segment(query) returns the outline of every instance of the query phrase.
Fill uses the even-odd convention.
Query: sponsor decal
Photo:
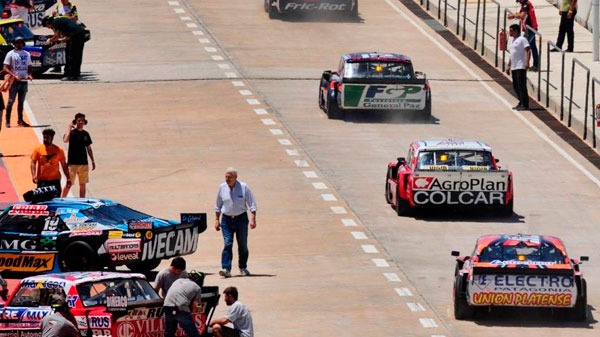
[[[66,301],[68,305],[70,308],[74,308],[77,301],[79,297],[78,295],[68,295]]]
[[[0,254],[0,269],[4,269],[12,271],[27,272],[35,272],[48,271],[53,269],[54,259],[54,254],[8,254]]]
[[[151,231],[147,231],[145,234],[145,238],[148,240],[151,240],[153,237],[153,233]]]
[[[112,296],[107,296],[106,301],[107,312],[123,312],[127,311],[128,300],[127,296],[111,295]]]
[[[80,328],[87,329],[88,327],[87,317],[85,316],[74,316],[77,324],[77,327]]]
[[[88,223],[83,223],[71,224],[71,230],[74,231],[88,231],[96,229],[101,224],[94,222],[90,222]]]
[[[38,280],[26,279],[21,283],[21,287],[25,288],[40,289],[58,289],[63,288],[67,285],[65,281],[50,280]]]
[[[22,323],[33,323],[40,322],[51,310],[37,309],[7,308],[0,314],[0,318],[4,320],[18,320]]]
[[[108,234],[108,239],[121,239],[123,236],[123,232],[121,231],[109,231]]]
[[[489,166],[464,166],[463,164],[462,169],[462,170],[469,171],[489,171]]]
[[[74,214],[80,212],[76,209],[70,208],[57,208],[56,212],[54,213],[57,215],[63,215],[67,214],[69,215]]]
[[[102,231],[100,230],[91,230],[89,231],[77,231],[71,232],[70,237],[81,236],[97,236],[102,235]]]
[[[133,252],[129,253],[114,253],[110,255],[111,261],[116,262],[123,262],[136,261],[140,259],[140,253],[138,252]]]
[[[152,221],[135,221],[129,223],[129,228],[132,230],[136,230],[151,229],[153,228],[153,224]]]
[[[317,4],[315,3],[302,3],[290,2],[285,5],[284,10],[295,10],[318,11],[342,11],[347,10],[348,6],[345,4],[334,4],[326,2],[322,2]]]
[[[88,220],[88,217],[81,215],[78,213],[71,213],[68,215],[63,215],[62,218],[64,222],[68,225],[82,224],[83,223]]]
[[[184,229],[179,229],[166,232],[161,232],[154,235],[153,239],[144,242],[142,261],[165,258],[188,254],[192,253],[197,249],[198,235],[198,227],[196,226]]]
[[[137,252],[141,252],[141,240],[137,239],[110,239],[105,242],[105,246],[108,253],[120,253]]]
[[[490,262],[491,264],[496,265],[500,267],[505,267],[511,265],[526,265],[545,266],[554,265],[558,263],[551,261],[529,261],[507,260],[503,261],[499,260],[494,260]]]
[[[42,336],[41,332],[23,331],[21,331],[21,337],[40,337]]]
[[[17,331],[15,332],[4,332],[0,333],[0,337],[19,337],[19,332]]]
[[[44,226],[43,231],[47,231],[54,232],[58,230],[59,218],[59,217],[54,216],[56,217],[49,217],[45,218],[45,222]]]
[[[24,239],[26,240],[21,240],[17,239],[9,240],[2,239],[1,241],[0,239],[0,250],[28,251],[35,250],[36,250],[37,246],[35,241],[34,240]]]
[[[413,193],[413,199],[416,204],[421,205],[431,204],[434,205],[504,205],[507,187],[507,182],[503,175],[501,178],[496,175],[489,177],[473,178],[461,179],[463,174],[457,173],[451,176],[442,178],[434,176],[415,176],[412,183]]]
[[[447,170],[450,168],[446,165],[424,165],[420,168],[423,170]]]
[[[547,293],[477,293],[473,295],[473,304],[480,305],[496,305],[519,306],[551,307],[571,307],[573,302],[573,295],[568,293],[551,294]]]
[[[110,316],[90,316],[89,319],[89,327],[92,328],[111,328],[112,325],[111,322]]]
[[[57,249],[56,248],[56,243],[57,237],[55,236],[45,236],[40,239],[40,244],[42,249],[46,251],[53,250]]]
[[[362,85],[344,84],[344,108],[351,108],[380,109],[410,109],[421,110],[425,108],[425,96],[424,85],[404,85],[400,84],[392,85]]]
[[[9,211],[9,215],[36,215],[47,216],[49,215],[49,211],[47,211],[47,205],[16,205]]]
[[[506,191],[506,181],[491,180],[487,180],[484,178],[477,178],[461,180],[462,179],[452,180],[441,180],[435,177],[415,177],[413,181],[413,189],[426,190],[455,191]]]
[[[130,320],[117,322],[115,325],[118,337],[160,337],[164,336],[165,328],[166,327],[164,318],[150,318],[152,319],[136,320]],[[205,329],[201,315],[193,314],[192,316],[197,329],[202,333]],[[179,337],[187,336],[181,327],[179,325],[175,335]]]

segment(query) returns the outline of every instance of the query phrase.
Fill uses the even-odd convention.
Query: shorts
[[[227,326],[221,326],[221,332],[222,336],[227,337],[240,337],[240,330],[234,329]],[[213,330],[212,327],[208,327],[208,332],[209,334],[213,334]]]
[[[75,183],[75,179],[77,176],[79,180],[79,184],[84,184],[89,182],[89,178],[88,174],[89,170],[89,166],[87,165],[69,165],[68,168],[69,168],[69,172],[71,183],[73,184]]]

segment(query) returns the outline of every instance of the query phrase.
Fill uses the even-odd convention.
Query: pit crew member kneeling
[[[75,319],[69,310],[67,303],[63,297],[58,294],[53,294],[51,300],[51,305],[55,312],[46,316],[42,321],[42,337],[81,337],[75,325]]]
[[[242,303],[238,299],[238,292],[236,287],[229,287],[224,290],[224,299],[226,303],[230,307],[227,313],[226,317],[219,318],[212,320],[209,324],[209,333],[211,328],[215,337],[253,337],[253,324],[250,310]],[[229,323],[232,323],[234,327],[233,329],[225,325]]]
[[[195,312],[200,310],[199,305],[201,298],[201,288],[198,284],[203,278],[202,274],[193,271],[188,274],[188,278],[181,278],[176,280],[169,289],[165,298],[163,306],[165,310],[166,328],[165,337],[175,337],[178,323],[189,337],[201,337],[192,317],[191,312]]]

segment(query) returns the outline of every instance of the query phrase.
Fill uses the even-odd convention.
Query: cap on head
[[[199,285],[201,287],[203,286],[204,278],[205,278],[205,274],[201,272],[195,270],[191,270],[193,271],[188,272],[188,278],[192,281]]]
[[[24,37],[20,36],[18,36],[13,40],[16,42],[20,41],[25,42],[25,41]]]

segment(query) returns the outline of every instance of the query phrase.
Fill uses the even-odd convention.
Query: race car
[[[125,265],[132,271],[147,272],[158,266],[161,260],[194,253],[197,249],[198,235],[206,229],[206,213],[181,213],[181,222],[160,219],[132,209],[121,204],[105,199],[83,198],[56,198],[46,201],[17,203],[6,208],[0,215],[0,270],[32,274],[67,271],[99,270],[104,267],[113,268],[120,265]]]
[[[567,254],[564,243],[558,237],[535,235],[494,235],[479,236],[471,256],[460,256],[460,252],[452,251],[451,255],[456,257],[455,279],[453,293],[455,318],[460,320],[472,318],[477,311],[495,306],[552,308],[564,314],[569,319],[583,321],[587,320],[587,287],[579,266],[581,262],[590,260],[587,256],[581,256],[579,260],[571,258]]]
[[[46,11],[56,4],[58,0],[33,0],[33,9],[29,11],[28,16],[27,24],[29,28],[42,27],[42,20],[45,15]],[[0,4],[3,5],[2,18],[11,18],[11,12],[12,12],[10,7],[14,5],[12,0],[2,0]]]
[[[327,115],[329,119],[340,119],[344,118],[346,110],[355,110],[367,113],[374,110],[393,111],[416,112],[420,118],[427,119],[431,117],[431,89],[424,73],[414,71],[411,59],[405,55],[371,52],[369,53],[352,53],[343,55],[337,71],[327,71],[323,72],[320,83],[318,101],[319,106]]]
[[[26,40],[26,44],[23,49],[29,52],[31,55],[34,77],[38,76],[54,66],[61,66],[66,64],[66,42],[61,42],[50,44],[46,42],[52,35],[34,35],[32,31],[27,27],[22,19],[9,19],[5,20],[0,20],[0,57],[3,61],[7,53],[14,48],[12,44],[16,37],[22,37]]]
[[[142,274],[135,274],[108,272],[90,272],[88,273],[63,273],[29,277],[22,280],[9,297],[7,305],[0,309],[0,336],[10,336],[40,336],[42,319],[52,311],[50,299],[58,295],[65,299],[75,319],[76,326],[82,336],[88,337],[97,336],[128,337],[141,336],[154,337],[165,336],[165,323],[163,301]],[[202,301],[199,306],[200,312],[191,314],[201,335],[206,334],[206,324],[214,312],[220,296],[218,286],[202,286]],[[187,336],[179,326],[176,336]]]
[[[358,0],[264,0],[264,8],[271,19],[290,12],[311,13],[347,13],[352,17],[358,17]]]
[[[387,169],[385,191],[386,201],[394,207],[398,215],[408,215],[416,208],[447,206],[455,207],[459,206],[472,207],[476,206],[500,208],[505,215],[511,215],[513,211],[513,183],[512,172],[502,169],[496,164],[500,161],[494,157],[490,146],[480,141],[458,140],[448,139],[446,140],[423,140],[413,142],[410,146],[407,158],[399,157],[396,162],[390,162]]]

